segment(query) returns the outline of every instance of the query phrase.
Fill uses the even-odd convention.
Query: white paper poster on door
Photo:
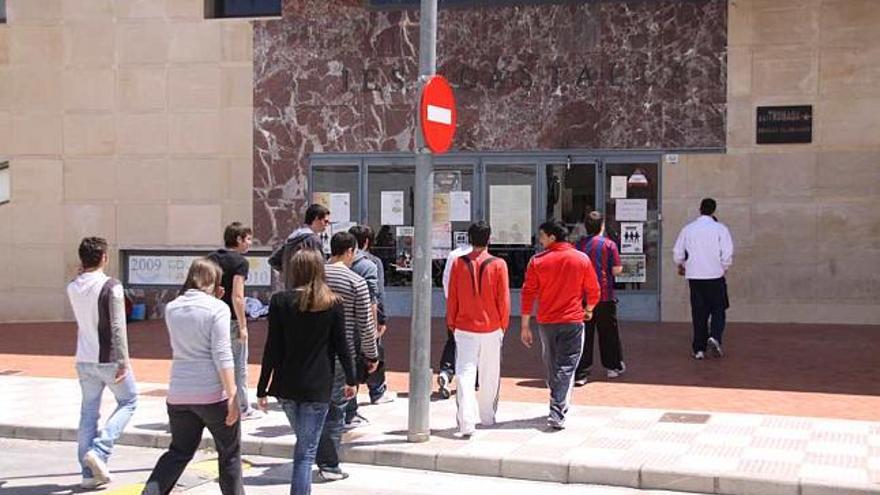
[[[452,235],[452,228],[450,222],[434,223],[432,229],[432,259],[443,259],[447,257],[451,251]]]
[[[621,229],[620,233],[621,247],[620,252],[623,254],[643,254],[644,230],[643,232],[644,223],[621,223]]]
[[[636,222],[647,222],[647,199],[618,199],[614,201],[616,206],[615,215],[615,219],[619,222],[625,221]]]
[[[455,222],[471,222],[471,200],[470,191],[455,191],[449,193],[450,203],[450,221]]]
[[[404,191],[381,191],[381,225],[397,226],[404,224]]]
[[[351,221],[350,204],[350,193],[331,193],[329,198],[331,215],[332,222],[346,223]]]
[[[493,233],[492,244],[531,244],[532,215],[531,192],[531,185],[492,185],[489,192],[490,198],[489,218]]]
[[[621,274],[615,277],[616,282],[621,283],[646,283],[646,255],[622,255],[620,256],[623,269]]]
[[[610,197],[613,199],[621,199],[627,197],[627,176],[611,176]]]

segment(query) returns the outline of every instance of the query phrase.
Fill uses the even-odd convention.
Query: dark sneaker
[[[369,420],[357,413],[351,420],[345,422],[344,431],[349,431],[361,427],[366,426],[370,424]]]
[[[438,374],[437,381],[439,388],[439,394],[443,399],[447,399],[452,395],[449,389],[450,379],[447,373],[443,372]]]
[[[707,345],[709,354],[714,357],[719,357],[717,358],[723,357],[723,352],[720,344],[715,338],[711,337],[708,340]]]

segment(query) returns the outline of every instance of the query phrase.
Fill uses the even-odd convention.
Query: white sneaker
[[[263,418],[266,414],[260,410],[256,409],[250,409],[240,415],[241,422],[242,421],[255,420]]]
[[[705,355],[703,351],[698,351],[698,352],[694,354],[694,359],[699,360],[703,360],[705,357]]]
[[[383,404],[393,402],[396,400],[397,396],[395,392],[387,391],[381,396],[370,403],[375,405],[379,404]]]
[[[707,340],[707,345],[709,353],[715,357],[723,357],[723,352],[720,344],[715,338],[711,337]]]
[[[611,369],[607,370],[607,377],[610,378],[616,378],[623,374],[625,372],[626,368],[625,363],[621,361],[620,365],[622,366],[619,369],[615,370]]]
[[[110,472],[105,462],[93,451],[88,451],[85,455],[83,459],[84,464],[93,472],[93,479],[103,484],[110,482]]]
[[[106,482],[98,480],[95,478],[88,478],[84,477],[80,483],[80,487],[84,489],[95,489],[106,484]]]

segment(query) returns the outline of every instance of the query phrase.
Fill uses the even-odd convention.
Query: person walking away
[[[222,495],[244,495],[242,478],[240,414],[234,372],[234,362],[229,332],[231,316],[229,306],[219,299],[223,294],[221,268],[207,257],[192,261],[180,295],[166,306],[165,319],[172,350],[172,365],[170,382],[166,400],[171,438],[169,449],[159,458],[142,491],[142,495],[165,495],[171,492],[201,443],[203,430],[207,427],[213,438],[218,457],[219,477],[218,482]]]
[[[347,231],[354,236],[357,241],[354,258],[349,269],[359,275],[366,281],[370,296],[372,315],[374,321],[378,322],[378,302],[379,298],[378,294],[379,290],[378,283],[378,266],[369,259],[364,251],[364,245],[358,239],[358,235],[365,238],[365,232],[363,232],[361,226],[355,225]],[[368,419],[358,413],[358,401],[356,396],[346,404],[345,419],[345,424],[344,428],[346,431],[369,424]],[[377,351],[379,345],[377,340]],[[378,324],[377,326],[377,336],[378,334]]]
[[[734,251],[733,242],[728,228],[713,217],[717,204],[713,198],[704,198],[700,205],[700,217],[684,227],[680,233],[673,248],[673,258],[681,274],[682,270],[689,284],[693,330],[692,351],[695,359],[702,360],[708,354],[715,357],[723,357],[722,341],[726,320],[726,310],[729,306],[729,302],[725,275],[732,265]],[[709,324],[711,317],[711,331]]]
[[[330,223],[330,210],[321,204],[311,204],[306,211],[304,219],[304,225],[290,234],[284,243],[274,251],[268,260],[269,265],[279,273],[285,273],[283,262],[289,261],[293,254],[299,250],[304,248],[317,250],[323,253],[323,243],[320,236],[324,234]]]
[[[473,251],[454,260],[450,276],[446,315],[447,328],[454,334],[456,346],[457,407],[457,422],[460,436],[467,438],[474,434],[477,418],[483,426],[494,426],[500,389],[500,373],[501,351],[504,335],[509,325],[510,305],[509,280],[506,262],[489,254],[488,249],[491,228],[485,221],[478,221],[468,228],[468,237]],[[478,370],[483,384],[479,391],[475,390]]]
[[[357,382],[364,383],[368,374],[374,372],[378,365],[378,353],[376,345],[376,334],[371,301],[366,280],[349,269],[354,259],[357,242],[354,236],[347,232],[340,232],[331,237],[331,257],[325,268],[326,283],[342,301],[345,314],[346,341],[349,349],[349,353],[355,361]],[[344,415],[346,406],[349,400],[344,396],[345,376],[339,364],[335,368],[334,380],[327,417],[323,427],[316,457],[320,477],[326,482],[344,479],[349,476],[339,466],[338,450],[344,425]]]
[[[598,333],[599,347],[602,365],[606,368],[607,378],[615,378],[623,374],[626,368],[623,359],[617,319],[617,303],[614,290],[615,278],[623,269],[616,243],[605,235],[605,222],[604,217],[598,210],[587,213],[584,223],[586,234],[575,246],[589,257],[599,280],[601,292],[600,301],[594,309],[593,318],[585,322],[585,342],[581,358],[575,374],[575,387],[586,385],[593,359],[594,335]]]
[[[447,328],[447,338],[442,352],[437,379],[439,396],[443,399],[447,399],[452,395],[449,387],[455,375],[456,359],[456,343],[454,333]],[[444,296],[448,303],[449,283],[453,266],[456,259],[468,254],[472,251],[473,247],[469,244],[465,244],[457,247],[448,254],[442,278],[442,282],[444,291]]]
[[[323,255],[316,250],[299,250],[286,265],[285,285],[292,288],[273,294],[270,303],[268,333],[263,355],[261,372],[257,388],[258,408],[267,412],[269,395],[276,397],[296,434],[290,495],[307,495],[311,493],[311,468],[316,456],[320,436],[329,406],[334,377],[334,363],[341,364],[344,381],[343,394],[347,399],[355,396],[356,379],[353,362],[346,339],[344,308],[341,301],[326,284]]]
[[[368,377],[367,384],[371,404],[380,404],[392,402],[396,399],[396,394],[387,390],[387,386],[385,374],[385,351],[383,343],[383,337],[387,329],[387,320],[384,303],[385,290],[384,265],[381,259],[372,253],[375,237],[373,230],[367,225],[358,225],[351,228],[349,232],[354,235],[358,243],[358,252],[363,253],[365,259],[371,261],[376,265],[377,271],[375,298],[376,302],[377,346],[379,357],[379,368]],[[357,255],[352,265],[352,270],[363,276],[369,285],[370,281],[366,276],[359,272],[358,268],[362,263]]]
[[[110,472],[107,465],[115,444],[131,418],[137,406],[137,393],[135,379],[129,360],[124,294],[121,282],[104,274],[109,261],[107,240],[99,237],[88,237],[81,240],[78,250],[81,267],[81,274],[67,285],[67,293],[77,324],[76,368],[82,395],[78,433],[78,460],[81,464],[82,488],[93,489],[110,482]],[[107,420],[102,431],[98,430],[102,395],[106,386],[116,398],[117,407]]]
[[[245,311],[245,283],[248,277],[249,261],[243,256],[250,249],[252,242],[252,229],[243,225],[239,222],[232,222],[224,231],[224,247],[210,254],[208,258],[218,264],[222,271],[223,302],[229,306],[231,313],[230,336],[234,361],[236,386],[242,420],[258,419],[263,416],[263,412],[251,407],[247,393],[248,373],[247,365],[249,356],[247,318]]]
[[[589,258],[575,249],[566,239],[568,234],[567,228],[560,222],[549,220],[539,227],[539,241],[545,250],[533,256],[529,262],[521,295],[521,341],[528,349],[532,346],[534,338],[529,325],[533,307],[537,299],[537,315],[539,334],[550,396],[550,409],[548,417],[548,427],[558,430],[564,429],[576,369],[582,352],[584,341],[584,321],[592,320],[592,311],[599,301],[601,292],[595,272]]]

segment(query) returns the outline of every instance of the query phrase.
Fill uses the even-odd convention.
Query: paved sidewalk
[[[433,438],[425,444],[406,443],[407,401],[399,400],[391,404],[363,407],[361,411],[372,423],[345,436],[344,462],[371,464],[544,481],[603,484],[641,488],[732,494],[808,494],[880,493],[880,423],[728,413],[680,414],[664,410],[573,406],[566,431],[549,433],[544,426],[546,405],[533,403],[503,402],[500,406],[497,426],[478,430],[471,440],[454,439],[454,400],[431,403]],[[11,376],[0,378],[0,436],[46,440],[75,440],[79,406],[79,389],[75,380]],[[140,405],[122,440],[123,444],[152,447],[168,445],[163,385],[140,383]],[[295,440],[283,414],[277,408],[264,419],[244,423],[243,445],[245,454],[289,458]],[[114,407],[109,392],[105,397],[105,415]]]

